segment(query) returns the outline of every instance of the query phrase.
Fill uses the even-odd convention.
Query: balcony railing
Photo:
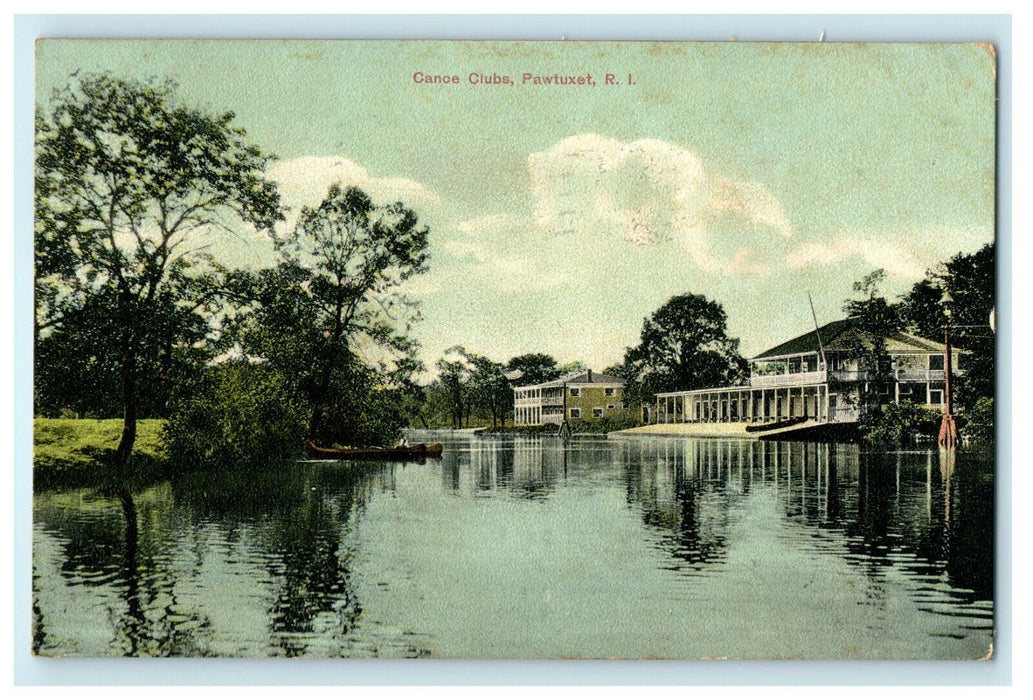
[[[944,381],[945,377],[945,370],[917,369],[898,369],[895,373],[897,381]]]
[[[563,396],[551,396],[549,397],[523,397],[515,399],[515,406],[520,407],[526,407],[530,406],[534,407],[543,406],[563,406]]]
[[[823,383],[826,379],[827,373],[823,370],[819,371],[802,372],[783,374],[752,375],[750,379],[750,387],[763,388],[794,386],[804,384],[812,384]]]
[[[817,371],[760,375],[751,375],[750,386],[754,388],[767,388],[784,387],[823,383],[827,381],[837,381],[846,383],[866,381],[872,378],[872,374],[866,370],[834,370],[828,372],[821,370]],[[941,369],[897,368],[892,374],[896,381],[905,382],[944,382],[945,372]],[[963,374],[962,370],[953,370],[957,374]]]

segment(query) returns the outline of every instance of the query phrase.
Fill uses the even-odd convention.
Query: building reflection
[[[566,476],[571,453],[571,445],[557,438],[535,436],[518,440],[506,439],[484,439],[471,442],[467,449],[450,454],[447,450],[442,461],[443,482],[449,490],[458,493],[460,486],[460,473],[466,459],[472,473],[474,489],[478,492],[487,493],[498,490],[504,490],[519,497],[535,500],[545,499]]]
[[[773,498],[782,523],[811,533],[813,546],[823,551],[840,553],[850,565],[862,567],[873,582],[891,566],[900,567],[922,580],[931,581],[945,572],[960,595],[976,601],[993,598],[992,555],[987,552],[993,540],[993,474],[975,463],[965,470],[952,460],[966,460],[964,451],[956,457],[939,457],[935,450],[887,453],[865,450],[856,445],[765,441],[672,439],[621,441],[627,503],[639,508],[643,522],[659,536],[659,542],[670,554],[675,565],[717,565],[724,559],[730,526],[749,509],[770,507],[763,500]],[[957,527],[962,516],[966,527]]]

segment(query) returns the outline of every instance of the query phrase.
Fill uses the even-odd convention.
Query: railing
[[[515,399],[514,405],[518,407],[526,407],[563,406],[563,397],[529,397]]]
[[[804,384],[815,384],[825,382],[827,374],[825,370],[817,371],[782,374],[756,375],[752,375],[750,379],[750,386],[756,388],[763,388],[793,386]]]
[[[897,381],[944,381],[945,377],[945,370],[917,369],[898,369],[895,373]]]

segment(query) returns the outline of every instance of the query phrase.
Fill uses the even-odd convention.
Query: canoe
[[[339,460],[397,460],[401,461],[420,460],[429,457],[435,458],[442,456],[443,446],[439,443],[429,444],[425,443],[389,448],[326,448],[320,447],[310,440],[306,440],[305,444],[307,453],[310,459]]]

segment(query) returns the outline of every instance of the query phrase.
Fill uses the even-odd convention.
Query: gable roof
[[[549,388],[558,387],[575,384],[580,385],[604,385],[623,386],[627,383],[624,379],[588,370],[577,370],[554,380],[538,384],[515,387],[520,389],[531,388]]]
[[[842,336],[853,326],[848,319],[834,321],[809,332],[782,343],[759,354],[751,359],[758,360],[789,355],[818,352],[822,346],[827,350],[832,349],[834,341],[842,341]],[[821,339],[821,346],[818,342],[819,334]],[[839,344],[846,346],[844,342]]]
[[[823,346],[826,351],[840,351],[850,349],[852,344],[865,341],[850,319],[843,319],[820,326],[817,331],[811,331],[780,344],[752,358],[754,361],[799,354],[818,353]],[[941,343],[902,332],[893,332],[886,337],[887,350],[894,354],[919,353],[942,353],[946,347]],[[821,344],[817,343],[820,334]]]

